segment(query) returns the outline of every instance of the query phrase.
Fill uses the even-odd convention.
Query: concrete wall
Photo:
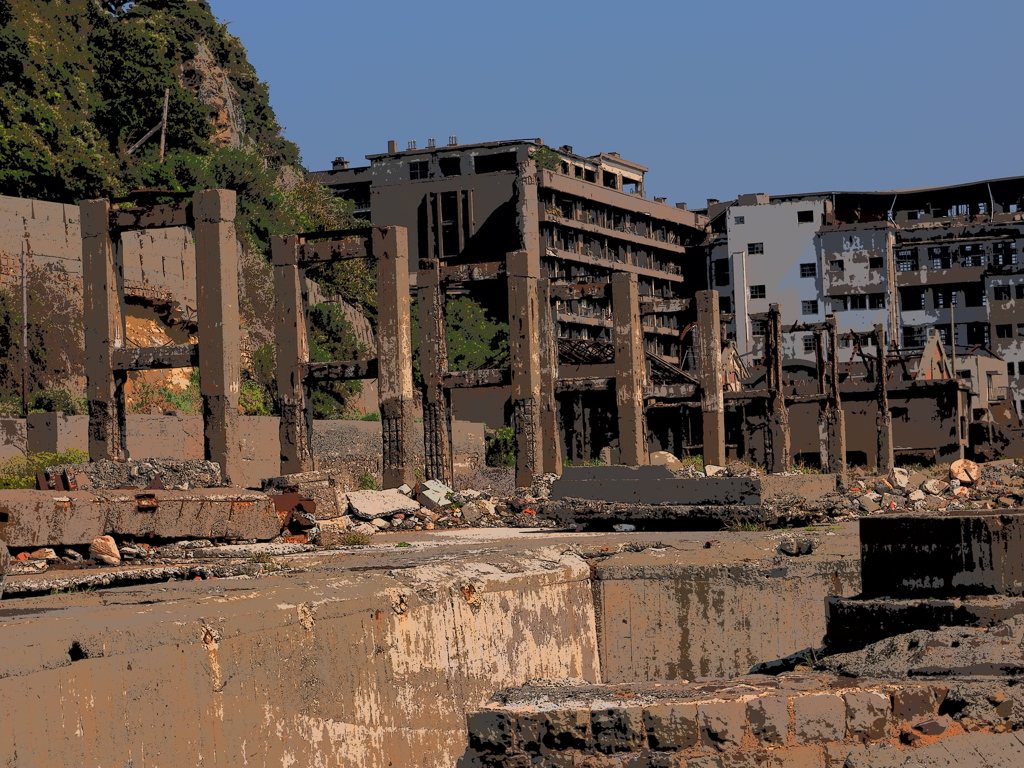
[[[132,607],[104,605],[87,596],[40,598],[4,617],[0,625],[0,696],[22,705],[0,708],[0,764],[9,768],[50,765],[175,767],[180,766],[452,766],[465,749],[465,712],[482,705],[495,690],[534,678],[577,677],[596,683],[600,677],[588,565],[578,557],[551,551],[513,558],[367,574],[311,575],[233,584],[211,592],[204,584],[175,584],[175,599],[168,601],[164,587],[121,591]]]
[[[810,556],[792,559],[777,564],[702,563],[696,543],[692,552],[665,550],[657,559],[650,553],[621,553],[598,565],[595,571],[595,595],[605,683],[745,675],[757,663],[781,658],[810,647],[820,647],[825,633],[825,596],[832,594],[851,596],[860,591],[860,567],[855,543],[830,541]],[[763,557],[765,552],[754,550],[751,557]]]

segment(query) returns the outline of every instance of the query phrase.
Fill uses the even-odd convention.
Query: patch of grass
[[[362,415],[359,419],[360,421],[375,422],[381,422],[381,417],[379,412],[369,412]]]
[[[372,473],[366,472],[359,476],[357,483],[358,490],[371,490],[378,491],[382,489],[380,483]]]
[[[768,525],[762,522],[758,522],[740,519],[736,519],[728,522],[724,528],[729,531],[734,532],[765,532],[769,530]]]
[[[249,554],[252,562],[260,564],[273,564],[274,562],[272,555],[266,552],[254,552]]]
[[[371,544],[372,539],[370,534],[353,531],[345,534],[339,538],[339,545],[344,546],[366,546]]]
[[[413,546],[410,543],[406,542],[399,542],[394,546],[404,548]]]
[[[820,468],[808,465],[802,462],[798,462],[791,465],[790,469],[804,474],[820,474],[822,473]]]
[[[36,475],[47,467],[65,464],[78,464],[88,462],[89,458],[87,454],[77,449],[73,449],[62,453],[35,452],[20,456],[13,457],[0,464],[0,489],[21,489],[34,488],[36,483]]]
[[[692,467],[703,472],[705,468],[703,456],[698,454],[698,455],[685,457],[680,460],[682,465],[685,467]]]

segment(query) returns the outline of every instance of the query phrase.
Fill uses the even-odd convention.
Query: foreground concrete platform
[[[823,599],[829,592],[856,592],[857,541],[851,528],[811,534],[820,544],[807,560],[778,555],[779,533],[674,533],[651,536],[484,529],[462,532],[398,533],[377,537],[375,546],[274,558],[279,571],[268,576],[165,583],[1,601],[0,614],[0,695],[19,704],[0,711],[0,765],[110,766],[254,765],[451,766],[466,752],[466,712],[482,707],[495,691],[539,678],[577,678],[596,684],[605,679],[605,669],[641,680],[688,677],[705,669],[746,673],[751,657],[783,655],[817,643],[824,632]],[[760,603],[762,615],[752,619],[752,607]]]
[[[279,535],[282,524],[271,500],[263,493],[229,488],[211,488],[186,491],[151,490],[82,491],[64,492],[24,490],[4,491],[0,500],[0,537],[11,547],[28,547],[89,545],[95,537],[106,534],[163,539],[204,538],[208,539],[267,540]]]

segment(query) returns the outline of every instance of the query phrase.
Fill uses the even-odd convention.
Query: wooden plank
[[[320,381],[339,381],[356,380],[378,378],[378,363],[377,358],[366,360],[309,363],[305,366],[307,381],[315,382]]]
[[[198,365],[198,344],[186,344],[173,346],[140,348],[122,348],[113,351],[113,367],[118,370],[129,371],[192,367]]]

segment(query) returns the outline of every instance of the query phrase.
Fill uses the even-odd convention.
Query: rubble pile
[[[45,468],[46,477],[66,475],[71,477],[86,476],[88,483],[78,482],[78,490],[109,490],[125,488],[147,488],[157,480],[165,489],[186,491],[197,488],[224,487],[220,467],[216,462],[201,460],[133,459],[122,462],[103,460],[89,463],[57,465]]]

